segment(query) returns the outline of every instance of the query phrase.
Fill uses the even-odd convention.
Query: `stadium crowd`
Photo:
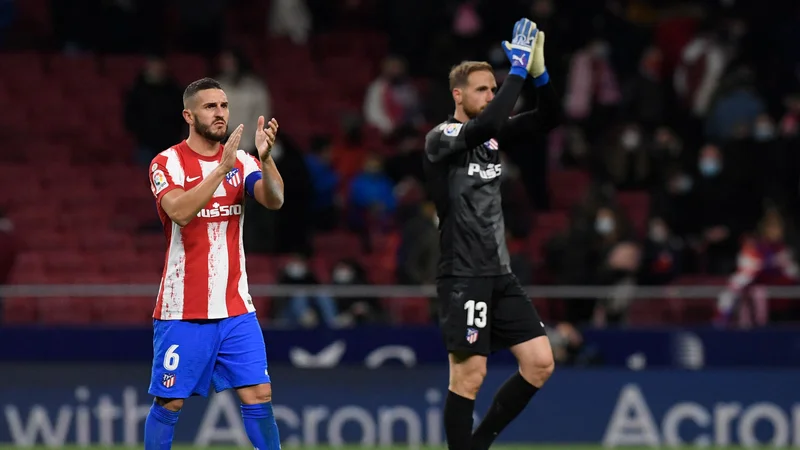
[[[0,1],[0,36],[7,51],[31,50],[72,56],[147,55],[146,62],[118,100],[131,147],[127,161],[145,168],[154,155],[185,137],[181,98],[186,79],[168,56],[176,52],[202,57],[203,74],[220,80],[231,102],[231,124],[254,124],[256,116],[276,117],[282,126],[273,155],[286,181],[286,204],[277,213],[247,203],[245,243],[249,255],[283,255],[272,277],[283,284],[432,284],[438,259],[437,212],[422,193],[421,157],[425,132],[453,111],[446,75],[451,65],[465,59],[487,60],[495,66],[500,82],[508,68],[497,37],[521,14],[531,18],[547,33],[548,71],[563,100],[564,124],[543,140],[502,150],[505,224],[516,273],[524,284],[595,285],[666,284],[689,280],[725,284],[729,287],[707,319],[725,320],[734,312],[737,297],[755,283],[793,284],[797,278],[796,225],[800,208],[800,52],[800,7],[789,3],[772,5],[768,16],[756,1],[580,0],[517,0],[498,3],[486,0],[425,1],[421,0],[274,0],[106,1]],[[274,302],[269,319],[290,324],[341,326],[359,322],[388,322],[390,313],[381,300],[299,296]],[[624,322],[632,300],[624,296],[568,302],[550,317],[578,325]],[[769,310],[754,314],[757,322],[800,319],[795,302],[771,302]],[[532,88],[520,98],[518,112],[536,107]],[[144,223],[137,233],[158,233],[161,226]],[[304,57],[318,65],[315,77],[305,72]],[[255,152],[251,139],[242,139],[244,149]],[[351,53],[336,53],[349,46],[358,48]]]

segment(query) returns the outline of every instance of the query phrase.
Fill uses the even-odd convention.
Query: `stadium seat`
[[[131,325],[142,326],[152,324],[152,317],[155,304],[155,297],[109,297],[107,298],[97,299],[92,303],[93,313],[102,323],[110,325]]]
[[[590,177],[586,172],[579,170],[563,170],[552,172],[549,176],[548,181],[548,185],[552,208],[556,210],[568,210],[573,206],[583,199],[590,185]]]
[[[356,234],[346,231],[333,231],[335,232],[317,233],[312,238],[312,244],[315,252],[319,255],[332,259],[355,258],[360,256],[363,252],[363,244],[361,238]]]
[[[35,299],[30,297],[12,297],[3,299],[2,303],[3,313],[3,323],[7,325],[18,324],[30,324],[36,322],[37,318],[37,307]]]
[[[617,194],[617,202],[622,210],[625,214],[630,222],[636,234],[640,237],[644,237],[647,233],[650,204],[650,195],[646,192],[621,192]]]
[[[92,306],[94,298],[61,298],[49,297],[37,299],[38,316],[41,323],[45,325],[87,325],[96,322]]]

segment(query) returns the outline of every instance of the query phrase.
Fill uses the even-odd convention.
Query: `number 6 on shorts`
[[[174,344],[170,346],[165,354],[163,364],[164,369],[172,371],[178,368],[180,358],[178,353],[174,352],[179,346],[178,344]]]
[[[465,303],[464,308],[467,312],[467,326],[474,326],[478,328],[484,328],[487,324],[487,306],[486,302],[473,300],[469,300]]]

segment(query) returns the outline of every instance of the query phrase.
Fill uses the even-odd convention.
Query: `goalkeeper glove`
[[[534,79],[534,84],[538,87],[546,84],[549,80],[549,75],[547,72],[544,59],[544,51],[545,33],[542,31],[537,31],[535,35],[532,53],[529,63],[528,72]],[[509,60],[512,64],[512,70],[514,65],[512,47],[508,43],[504,41],[503,46],[505,52]]]
[[[523,18],[516,22],[513,31],[513,38],[511,43],[503,40],[502,44],[505,52],[511,63],[511,67],[510,74],[521,76],[525,78],[532,69],[535,37],[537,33],[536,24],[529,20]]]

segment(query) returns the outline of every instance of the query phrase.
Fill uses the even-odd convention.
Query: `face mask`
[[[711,177],[715,176],[719,173],[721,168],[718,160],[713,158],[705,158],[701,160],[699,167],[702,174],[707,177]]]
[[[652,241],[658,243],[662,243],[666,241],[667,237],[667,233],[664,228],[659,226],[660,227],[654,227],[650,230],[649,237]]]
[[[687,193],[692,189],[693,183],[692,179],[685,175],[679,177],[675,182],[675,188],[678,193]]]
[[[596,220],[595,225],[595,230],[600,234],[605,235],[613,231],[615,225],[614,220],[608,217],[601,217]]]
[[[759,142],[763,142],[772,140],[775,136],[775,132],[774,128],[770,125],[759,125],[755,127],[753,134],[754,139]]]
[[[626,130],[621,137],[621,143],[624,148],[628,150],[631,150],[639,146],[641,140],[641,136],[638,132],[631,130]]]
[[[297,261],[291,262],[286,266],[286,272],[289,277],[294,279],[298,279],[302,278],[306,275],[307,269],[304,263]]]
[[[348,284],[352,282],[354,278],[354,273],[352,269],[348,268],[337,268],[334,272],[332,277],[335,283],[340,284]]]

